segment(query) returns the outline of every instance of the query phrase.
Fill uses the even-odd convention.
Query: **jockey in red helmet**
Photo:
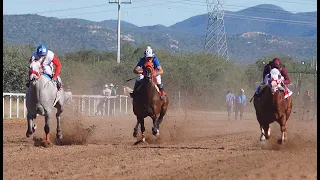
[[[259,86],[257,90],[256,95],[259,95],[260,87],[266,84],[267,84],[267,80],[268,80],[267,76],[273,68],[277,68],[280,72],[283,77],[283,84],[282,84],[284,88],[288,95],[289,96],[293,93],[285,86],[291,83],[291,81],[286,69],[285,66],[281,63],[279,58],[275,58],[267,64],[264,68],[263,75],[263,81],[262,85]]]
[[[286,86],[287,85],[291,83],[290,78],[284,65],[282,64],[281,63],[279,58],[275,58],[264,67],[263,78],[264,79],[267,74],[269,74],[271,69],[276,68],[280,71],[281,74],[284,78],[283,82]]]

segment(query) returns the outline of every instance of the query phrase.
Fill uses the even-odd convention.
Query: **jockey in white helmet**
[[[143,71],[142,68],[146,61],[149,61],[153,63],[155,71],[156,71],[156,81],[158,86],[161,93],[161,100],[163,100],[164,102],[166,94],[164,90],[163,85],[161,82],[161,75],[163,74],[163,70],[157,57],[155,57],[154,52],[150,46],[147,46],[147,47],[144,53],[144,57],[140,59],[133,71],[135,74],[139,74],[134,86],[134,90],[130,95],[133,99],[134,95],[134,92],[136,89],[140,84],[140,81],[145,77],[142,75]]]
[[[58,90],[61,88],[61,79],[59,75],[60,74],[61,66],[60,61],[57,56],[44,45],[39,45],[36,51],[37,52],[34,52],[30,58],[30,63],[35,60],[40,61],[42,66],[43,72],[45,74],[49,75],[52,79],[52,80],[56,82]],[[27,87],[29,87],[30,82],[28,80]],[[55,65],[55,69],[53,73],[53,65]]]

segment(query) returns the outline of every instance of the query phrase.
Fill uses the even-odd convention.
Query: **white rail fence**
[[[72,98],[67,101],[66,106],[72,106],[73,113],[80,113],[86,116],[106,116],[117,115],[128,114],[128,111],[132,111],[132,106],[131,99],[129,102],[128,96],[120,95],[115,96],[111,96],[105,97],[107,96],[91,95],[72,95]],[[22,118],[26,118],[27,113],[26,106],[26,94],[22,93],[3,93],[3,119]]]
[[[121,95],[113,96],[107,96],[109,97],[98,95],[73,95],[70,103],[72,106],[73,112],[88,116],[104,116],[117,115],[128,114],[128,107],[130,107],[130,111],[132,109],[132,105],[131,101],[128,100],[128,96]]]

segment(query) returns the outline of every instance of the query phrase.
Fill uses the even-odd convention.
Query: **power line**
[[[282,19],[267,18],[255,16],[250,16],[240,15],[229,13],[225,13],[226,16],[237,17],[240,19],[249,19],[261,21],[273,22],[290,23],[294,24],[307,25],[316,26],[318,25],[313,23],[315,22],[305,21],[298,21]],[[110,4],[98,4],[100,5],[83,6],[85,7],[72,8],[64,9],[50,11],[46,11],[34,13],[31,14],[41,14],[51,12],[59,12],[66,11],[83,9],[88,8],[100,7],[105,6]],[[61,16],[56,16],[62,18],[67,17],[80,15],[93,14],[107,12],[114,11],[116,10],[102,10],[104,11],[100,11],[90,12],[86,13],[72,14]],[[188,2],[195,2],[200,3],[204,5],[204,3],[197,1],[192,0],[178,1],[168,1],[162,0],[165,2],[175,3]],[[146,4],[148,5],[140,6],[136,6],[125,9],[133,9],[150,6],[150,4]],[[156,4],[151,4],[151,6],[167,5],[167,3],[154,3]],[[178,8],[181,9],[185,11],[189,11],[184,8]],[[141,2],[144,0],[138,0],[134,2]],[[230,6],[243,7],[243,6],[230,5]],[[270,9],[268,8],[259,8],[262,9]],[[192,5],[196,5],[194,4],[190,3],[188,4]],[[190,11],[188,12],[193,12],[197,13],[194,11]],[[199,5],[201,4],[196,4]]]
[[[279,19],[271,18],[267,18],[252,16],[240,15],[229,13],[224,13],[227,15],[236,16],[243,17],[247,17],[253,19],[265,20],[269,21],[278,22],[295,23],[297,23],[303,25],[309,25],[316,26],[318,25],[312,22],[306,21],[299,21],[289,20]]]
[[[80,7],[74,8],[62,9],[46,11],[31,13],[29,14],[41,14],[51,12],[59,12],[75,10],[86,9],[90,8],[101,7],[109,5],[110,4],[99,4],[97,5],[93,5]],[[166,3],[161,3],[160,5],[167,5],[167,3],[169,3],[180,4],[180,3],[193,5],[206,6],[206,3],[201,1],[189,0],[180,1],[176,1],[162,0],[164,2],[168,2]],[[257,9],[266,10],[268,11],[260,11],[263,12],[275,12],[285,14],[285,13],[280,10],[273,9],[269,8],[265,8],[255,7]],[[248,7],[237,5],[225,5],[223,6],[236,7],[240,7],[245,8],[249,11],[255,11],[257,10],[249,9],[248,8]],[[315,16],[314,16],[306,14],[301,14],[298,16],[304,16],[317,17]],[[138,0],[134,2],[136,3],[143,2],[143,0]],[[296,13],[298,13],[300,12],[286,11],[294,14]],[[193,3],[185,3],[187,2],[195,2]],[[154,5],[158,5],[160,4],[158,3],[156,4],[152,4]],[[193,4],[195,3],[200,3],[198,4]],[[71,1],[73,0],[69,0],[67,1]],[[288,2],[290,1],[286,1],[284,2]],[[292,3],[296,3],[298,2],[294,2]]]

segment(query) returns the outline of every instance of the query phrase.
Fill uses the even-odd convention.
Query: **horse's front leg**
[[[49,141],[50,125],[51,109],[52,108],[49,108],[44,110],[45,112],[45,116],[44,114],[45,118],[45,123],[44,130],[46,134],[46,141]]]
[[[154,136],[159,136],[158,121],[157,116],[155,115],[151,117],[153,121],[153,123],[152,132]]]
[[[36,119],[36,115],[34,115],[29,111],[28,110],[27,116],[28,128],[26,133],[26,137],[27,137],[29,138],[35,131],[37,127],[36,124],[33,124],[33,120]]]
[[[63,106],[58,103],[57,104],[56,106],[57,110],[56,117],[57,123],[57,127],[56,131],[57,131],[56,135],[57,139],[62,139],[62,135],[60,126],[61,120],[61,114],[63,111]]]
[[[281,144],[282,144],[287,140],[286,127],[286,123],[287,119],[285,115],[283,115],[280,120],[280,124],[279,122],[281,130],[281,136],[279,140],[278,138],[278,143]]]
[[[138,120],[141,126],[141,130],[142,136],[141,134],[141,139],[144,143],[145,140],[145,136],[144,133],[145,129],[144,122],[144,118],[139,118]]]
[[[137,117],[137,122],[135,128],[134,127],[133,137],[137,137],[138,133],[138,131],[139,121]]]
[[[267,125],[260,126],[261,132],[260,141],[264,141],[270,139],[270,136],[271,130],[269,126],[269,124],[265,124]]]

